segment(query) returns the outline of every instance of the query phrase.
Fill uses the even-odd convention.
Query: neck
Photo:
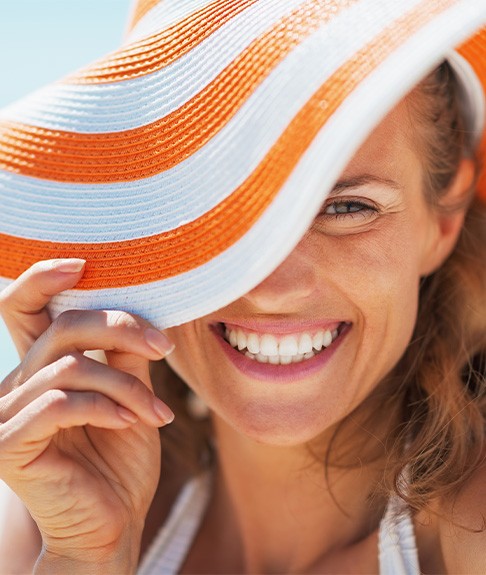
[[[216,416],[214,420],[219,462],[215,496],[219,501],[218,508],[231,517],[233,535],[239,540],[240,552],[245,572],[303,572],[310,570],[326,557],[330,557],[359,544],[376,532],[385,504],[383,497],[376,494],[376,486],[382,475],[382,461],[378,459],[369,465],[353,466],[333,467],[324,465],[325,453],[329,443],[322,437],[316,446],[303,445],[284,447],[260,444],[240,434]]]

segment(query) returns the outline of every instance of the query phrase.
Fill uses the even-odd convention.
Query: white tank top
[[[162,527],[143,558],[136,575],[177,575],[188,553],[200,525],[210,497],[211,477],[209,472],[190,480],[182,490],[172,508],[167,521]],[[379,555],[380,575],[420,575],[413,525],[410,514],[399,498],[391,498],[385,514],[380,524],[379,535]]]

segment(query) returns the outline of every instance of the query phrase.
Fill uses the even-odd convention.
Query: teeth
[[[310,359],[323,349],[329,347],[339,334],[338,329],[315,332],[315,334],[305,333],[298,335],[286,335],[279,339],[271,334],[244,333],[242,329],[231,329],[226,326],[225,335],[226,339],[232,347],[242,352],[248,357],[261,363],[269,363],[273,365],[286,365],[303,361]]]
[[[324,331],[323,344],[324,347],[329,347],[331,344],[333,340],[331,332],[328,329],[325,333]]]
[[[315,350],[319,351],[321,350],[323,346],[324,336],[324,332],[321,331],[314,335],[314,336],[312,340],[312,345]]]
[[[277,339],[273,335],[266,334],[261,337],[260,342],[260,353],[267,356],[271,356],[278,355],[279,352]]]
[[[226,330],[227,332],[227,338],[232,347],[236,348],[238,343],[238,339],[237,332],[233,330]]]
[[[291,356],[299,354],[299,349],[297,341],[294,336],[284,336],[280,342],[278,350],[279,355],[284,356]]]
[[[258,354],[260,351],[260,346],[259,337],[254,333],[250,334],[249,334],[247,338],[247,342],[246,346],[249,352],[253,354]]]
[[[316,355],[312,351],[307,354],[301,354],[293,356],[281,356],[277,355],[271,356],[267,356],[260,354],[253,354],[248,351],[246,351],[244,355],[249,358],[258,362],[263,363],[269,363],[273,365],[287,365],[291,363],[297,363],[302,361],[305,359],[310,359]]]
[[[245,334],[240,330],[238,330],[237,333],[237,346],[240,351],[246,348],[247,344],[247,339]]]
[[[299,343],[298,352],[300,354],[304,354],[309,352],[312,351],[313,345],[313,341],[310,335],[308,334],[303,334],[300,339]]]

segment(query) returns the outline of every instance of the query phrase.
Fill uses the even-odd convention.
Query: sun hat
[[[256,286],[282,262],[302,238],[339,175],[370,132],[399,100],[441,61],[447,58],[458,76],[471,133],[486,160],[484,131],[486,79],[486,1],[476,0],[140,0],[134,4],[130,27],[122,47],[86,68],[39,91],[0,112],[0,288],[7,285],[37,260],[77,256],[87,259],[86,272],[77,287],[54,298],[52,314],[71,308],[123,309],[141,315],[162,328],[187,322],[223,307]],[[484,176],[478,187],[480,196],[486,200],[486,181]]]

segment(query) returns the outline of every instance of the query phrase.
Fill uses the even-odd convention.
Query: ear
[[[475,174],[474,160],[464,158],[461,162],[455,177],[447,192],[440,202],[440,206],[434,215],[435,224],[428,247],[424,256],[421,275],[426,276],[437,270],[444,262],[454,249],[463,225],[466,211],[465,200],[474,180]]]

